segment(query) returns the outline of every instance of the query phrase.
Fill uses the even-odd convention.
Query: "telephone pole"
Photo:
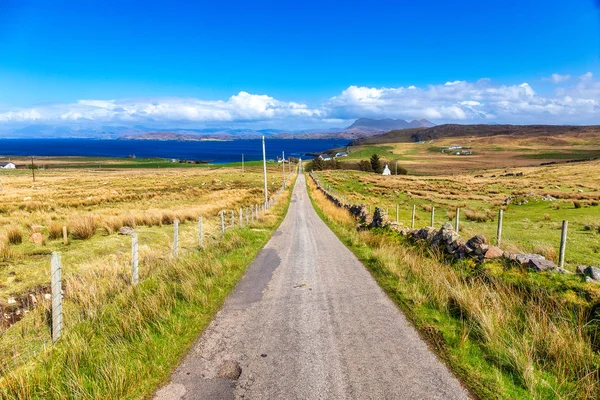
[[[262,141],[263,161],[264,183],[264,200],[265,208],[269,207],[268,206],[268,195],[267,178],[266,157],[265,144],[265,140],[263,135],[262,137]]]

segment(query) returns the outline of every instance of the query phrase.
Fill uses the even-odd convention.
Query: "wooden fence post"
[[[498,218],[497,237],[497,246],[499,247],[501,243],[502,236],[503,216],[503,211],[504,210],[500,209],[498,214]]]
[[[432,207],[431,216],[431,227],[435,227],[434,226],[435,207]]]
[[[240,206],[239,215],[239,224],[241,229],[243,226],[243,210],[242,212],[243,208],[241,207]]]
[[[460,209],[461,208],[457,207],[456,212],[455,229],[456,232],[459,232],[459,223],[460,213]]]
[[[415,222],[416,206],[417,205],[413,204],[412,214],[411,223],[411,229],[414,229],[415,227]]]
[[[562,226],[561,241],[560,245],[559,262],[559,266],[560,268],[564,268],[564,264],[566,249],[567,233],[568,225],[568,221],[563,219]]]
[[[132,232],[132,285],[137,285],[139,281],[139,276],[138,265],[139,261],[138,244],[138,232]]]
[[[62,228],[63,242],[64,245],[68,245],[69,243],[68,235],[67,226],[63,226]]]
[[[62,334],[63,323],[62,322],[62,290],[61,267],[61,260],[60,253],[54,251],[51,256],[51,291],[52,313],[52,338],[53,342],[57,342],[60,338]]]
[[[203,217],[201,216],[200,215],[198,220],[199,242],[199,247],[203,247]]]
[[[235,228],[235,213],[233,209],[231,212],[231,227]]]
[[[175,219],[174,224],[174,231],[173,250],[173,256],[176,257],[177,257],[178,253],[178,244],[179,224],[179,220],[177,219]]]
[[[220,212],[221,220],[222,235],[225,235],[225,225],[224,216],[224,212],[223,210]]]

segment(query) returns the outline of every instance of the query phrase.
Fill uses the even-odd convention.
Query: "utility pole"
[[[283,185],[284,190],[286,186],[285,177],[285,159],[284,152],[282,152],[282,169]]]
[[[264,182],[264,200],[265,208],[268,207],[268,195],[267,178],[266,157],[265,144],[265,140],[263,135],[262,138],[262,142],[263,162]]]
[[[398,173],[398,162],[396,159],[395,168],[395,175],[399,174]]]

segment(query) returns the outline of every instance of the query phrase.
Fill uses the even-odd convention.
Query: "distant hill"
[[[515,135],[513,136],[526,135],[531,137],[538,136],[549,136],[563,134],[600,134],[600,126],[572,126],[550,125],[484,125],[486,124],[471,125],[445,124],[427,128],[420,128],[395,130],[379,135],[368,138],[362,138],[354,141],[352,145],[365,144],[394,143],[403,142],[413,142],[428,141],[437,139],[459,137],[487,137],[503,135]]]
[[[351,125],[345,129],[350,130],[359,128],[364,129],[370,129],[386,131],[413,128],[432,127],[436,125],[425,119],[417,120],[412,120],[411,122],[401,119],[389,119],[391,118],[381,119],[359,118]]]

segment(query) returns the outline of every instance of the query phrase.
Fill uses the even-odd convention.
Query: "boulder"
[[[43,244],[44,242],[44,238],[41,232],[35,232],[31,234],[29,238],[29,241],[36,244]]]
[[[583,270],[583,274],[588,277],[596,281],[600,281],[600,268],[593,266],[588,266]]]
[[[135,232],[133,228],[128,226],[124,226],[119,229],[119,234],[122,235],[130,235]]]
[[[537,272],[546,271],[551,271],[556,269],[557,267],[552,261],[543,259],[535,258],[531,258],[528,263],[527,266]]]
[[[372,221],[370,225],[375,228],[382,227],[384,227],[386,224],[387,215],[385,211],[381,208],[380,207],[376,207],[374,212]]]
[[[485,259],[494,259],[499,258],[503,256],[503,251],[499,248],[495,246],[489,246],[484,256]]]

